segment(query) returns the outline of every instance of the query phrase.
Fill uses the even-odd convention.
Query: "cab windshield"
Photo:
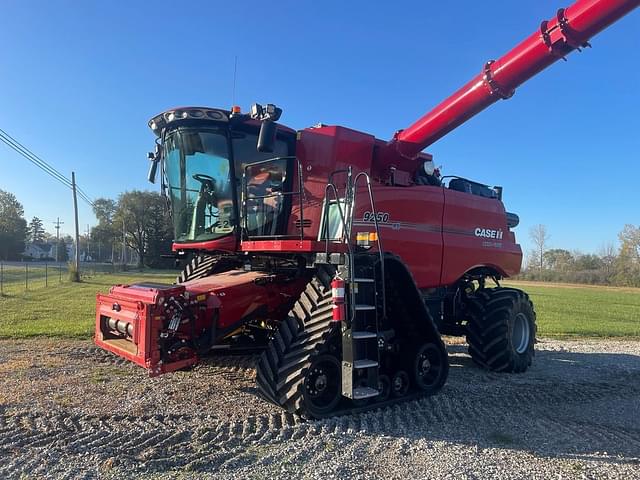
[[[164,165],[175,231],[175,241],[180,242],[207,241],[214,240],[233,232],[235,226],[233,196],[232,173],[230,167],[227,136],[224,130],[212,129],[177,129],[167,135],[164,144]]]

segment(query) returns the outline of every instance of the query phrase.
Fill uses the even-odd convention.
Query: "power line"
[[[27,150],[9,136],[4,131],[0,129],[0,140],[31,162],[62,183],[66,186],[70,186],[71,182],[54,169],[48,167],[44,162],[40,162],[35,155],[31,156]]]
[[[5,130],[0,129],[0,140],[39,168],[67,187],[72,189],[72,183],[62,174],[35,154],[4,131]],[[82,192],[80,195],[82,199],[90,205],[93,206],[93,202],[86,193]]]
[[[26,147],[16,140],[3,130],[0,128],[0,140],[29,161],[61,183],[69,188],[72,188],[72,183],[62,174],[53,167],[32,152]],[[82,192],[80,195],[82,199],[90,205],[93,206],[93,202],[86,193]]]
[[[59,182],[69,188],[72,188],[72,182],[61,173],[49,164],[36,155],[26,147],[12,137],[6,132],[0,128],[0,140],[22,156]],[[76,186],[78,194],[86,203],[93,207],[94,205],[88,194],[87,194]]]

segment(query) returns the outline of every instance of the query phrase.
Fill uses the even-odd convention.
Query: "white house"
[[[25,250],[23,253],[23,257],[32,259],[37,260],[41,260],[55,258],[55,250],[54,245],[47,243],[29,243],[25,245]]]

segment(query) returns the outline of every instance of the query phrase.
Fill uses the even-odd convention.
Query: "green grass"
[[[602,337],[640,337],[640,289],[536,283],[532,282],[511,282],[506,285],[522,289],[531,296],[537,315],[539,336],[555,336],[566,337],[579,336]]]
[[[176,272],[169,271],[161,273],[145,273],[133,272],[125,274],[101,274],[86,278],[80,283],[65,283],[52,286],[15,293],[11,293],[0,298],[0,338],[20,338],[38,336],[90,338],[93,334],[95,318],[95,297],[97,292],[106,293],[112,285],[132,283],[145,280],[171,284],[175,280]]]
[[[20,338],[38,336],[90,338],[93,334],[95,314],[95,293],[108,291],[111,285],[147,280],[170,284],[175,279],[175,272],[165,271],[152,273],[102,274],[88,277],[80,284],[66,283],[10,294],[0,298],[0,338]],[[640,289],[632,289],[519,282],[512,282],[508,284],[522,289],[529,293],[534,303],[537,314],[539,335],[568,337],[577,336],[604,337],[640,337]]]

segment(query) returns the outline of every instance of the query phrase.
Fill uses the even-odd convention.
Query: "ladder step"
[[[353,390],[352,398],[355,400],[368,398],[377,396],[380,392],[374,388],[366,387],[358,387]]]
[[[368,368],[377,367],[378,366],[378,362],[374,360],[365,359],[363,360],[355,360],[353,363],[353,368],[356,369],[364,369]]]
[[[352,332],[352,338],[355,340],[377,338],[377,334],[375,332],[361,331],[354,331],[356,332]]]
[[[374,283],[374,279],[368,278],[354,278],[352,281],[352,282],[357,283]]]
[[[358,311],[371,311],[376,309],[377,308],[373,305],[360,304],[356,304],[355,306],[355,310]]]

